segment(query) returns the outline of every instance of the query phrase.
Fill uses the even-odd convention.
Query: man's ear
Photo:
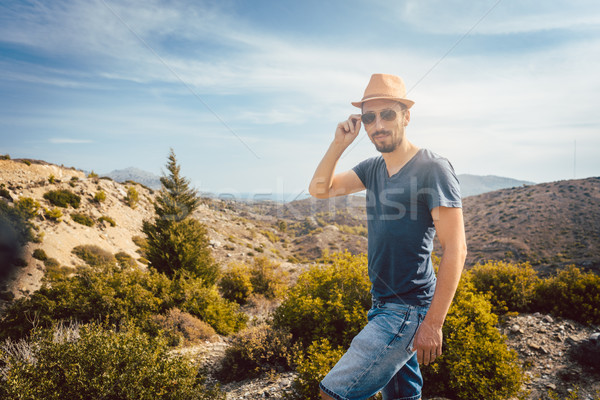
[[[404,111],[403,124],[405,126],[407,126],[410,121],[410,110],[406,110]]]

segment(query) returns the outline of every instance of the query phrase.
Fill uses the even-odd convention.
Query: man
[[[421,398],[422,380],[419,363],[427,365],[442,354],[442,326],[456,290],[466,256],[466,245],[459,184],[451,165],[447,160],[428,150],[419,148],[406,139],[405,131],[410,119],[410,109],[415,102],[407,99],[404,83],[397,75],[373,74],[361,101],[351,103],[362,110],[362,114],[354,114],[337,125],[334,139],[315,172],[308,191],[316,198],[327,198],[367,190],[368,248],[368,266],[373,306],[368,314],[368,324],[353,340],[349,349],[320,384],[322,399],[351,400],[365,399],[381,391],[385,400],[416,400]],[[361,121],[372,143],[382,155],[363,161],[351,170],[335,174],[336,162],[359,133]],[[434,273],[431,260],[433,237],[437,233],[443,252],[437,278]]]

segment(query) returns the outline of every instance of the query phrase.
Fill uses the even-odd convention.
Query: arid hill
[[[581,267],[600,271],[600,178],[595,177],[585,179],[561,181],[504,189],[464,198],[463,206],[468,247],[467,267],[492,259],[503,259],[513,261],[528,261],[541,271],[574,263]],[[265,211],[269,214],[317,224],[335,224],[356,227],[366,227],[364,206],[366,198],[359,196],[347,196],[329,200],[304,199],[279,206]],[[435,251],[439,253],[439,244]]]
[[[579,180],[567,180],[509,189],[505,189],[465,198],[464,203],[466,229],[469,247],[468,265],[489,259],[502,259],[516,261],[530,261],[538,270],[543,271],[553,266],[561,266],[573,263],[600,272],[600,178],[595,177]]]

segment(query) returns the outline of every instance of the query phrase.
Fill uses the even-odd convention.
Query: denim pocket
[[[409,344],[406,348],[406,351],[413,354],[414,337],[415,339],[416,333],[424,319],[425,315],[419,312],[417,312],[417,323],[411,338],[409,342]]]

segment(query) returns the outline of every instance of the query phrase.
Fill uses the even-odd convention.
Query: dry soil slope
[[[143,236],[141,229],[144,220],[154,219],[153,200],[156,192],[136,183],[119,183],[109,179],[90,179],[82,171],[35,160],[0,160],[0,182],[14,200],[29,197],[39,202],[42,207],[37,217],[32,220],[37,232],[42,238],[41,243],[30,243],[24,251],[23,258],[27,264],[25,268],[16,270],[5,282],[0,282],[1,290],[10,290],[18,297],[31,293],[40,287],[46,269],[42,262],[33,258],[32,254],[35,249],[43,249],[48,257],[56,259],[61,266],[74,267],[83,262],[71,252],[75,246],[93,244],[113,253],[124,252],[139,260],[140,254],[133,238]],[[246,205],[204,198],[194,217],[206,225],[214,256],[224,267],[232,261],[250,263],[254,257],[262,255],[279,262],[290,270],[296,266],[286,261],[292,253],[292,241],[276,229],[276,218],[255,214]],[[80,207],[76,209],[70,207],[62,209],[63,216],[60,222],[55,222],[43,217],[43,208],[54,208],[44,197],[46,191],[68,189],[81,197]],[[96,221],[104,215],[113,219],[117,226],[112,226],[108,223],[98,223],[90,227],[77,223],[70,218],[73,213],[82,213],[92,217]],[[132,209],[125,200],[129,186],[134,186],[139,194],[139,203]],[[95,194],[101,190],[106,194],[106,200],[100,203],[94,201]],[[55,178],[52,184],[49,179],[50,175]]]
[[[598,271],[600,267],[600,178],[595,177],[585,179],[559,181],[509,189],[505,189],[465,198],[464,203],[465,222],[469,249],[468,265],[488,259],[507,259],[515,261],[529,261],[539,269],[544,270],[551,266],[563,265],[571,263]]]

